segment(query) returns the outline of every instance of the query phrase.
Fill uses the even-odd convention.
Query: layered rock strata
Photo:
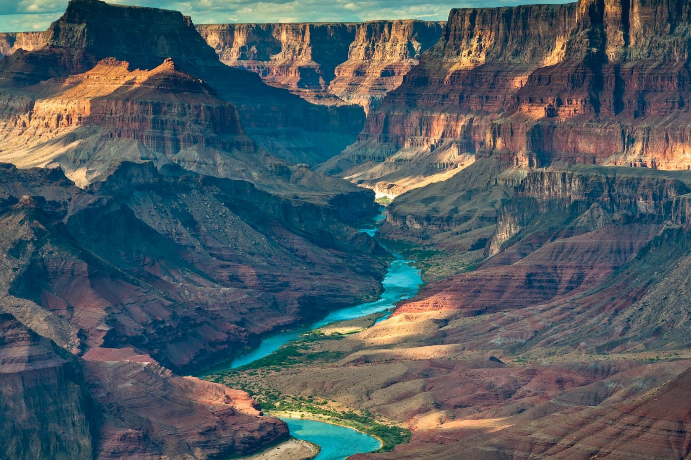
[[[138,355],[131,350],[98,350],[79,360],[51,341],[36,334],[8,313],[0,313],[0,391],[4,397],[0,412],[4,425],[0,450],[4,458],[24,459],[35,458],[71,459],[112,458],[136,459],[173,457],[182,458],[205,458],[254,452],[259,447],[288,437],[287,427],[280,420],[261,417],[248,394],[192,378],[181,378],[164,369],[148,356]],[[165,409],[159,402],[164,396],[167,402]],[[209,432],[214,433],[214,439],[209,438]]]
[[[0,250],[3,254],[0,281],[1,310],[9,315],[0,315],[0,390],[6,403],[1,406],[4,458],[210,458],[246,454],[285,438],[288,430],[280,420],[262,418],[251,399],[244,393],[173,374],[200,369],[226,359],[257,341],[261,334],[322,316],[331,308],[350,305],[376,293],[385,266],[371,256],[380,250],[374,241],[343,223],[374,212],[362,206],[359,195],[339,195],[331,206],[260,191],[250,183],[193,174],[171,163],[158,171],[152,163],[137,164],[124,162],[105,179],[84,190],[75,187],[59,169],[17,169],[10,165],[0,166]]]
[[[473,264],[426,285],[416,298],[399,305],[390,318],[343,340],[326,340],[306,347],[306,364],[225,377],[227,383],[240,382],[253,386],[259,394],[293,396],[338,407],[358,408],[411,429],[412,441],[388,453],[360,455],[356,458],[455,459],[460,454],[471,459],[538,458],[685,459],[689,454],[691,412],[683,391],[688,391],[691,356],[688,350],[689,311],[687,307],[691,242],[686,212],[691,176],[688,172],[578,165],[543,168],[510,177],[494,157],[478,161],[451,180],[405,194],[393,208],[397,213],[414,205],[407,197],[418,196],[420,212],[426,206],[431,215],[428,228],[420,227],[419,239],[439,233],[449,252],[453,241],[470,240],[478,230],[495,229],[480,248],[460,249],[460,253],[481,252]],[[423,267],[436,257],[417,251]],[[480,220],[492,211],[496,224]],[[432,220],[443,209],[447,219]]]
[[[45,44],[45,35],[41,32],[20,32],[14,33],[10,32],[8,33],[0,33],[0,57],[8,56],[20,49],[27,51],[31,51],[41,47]]]
[[[331,104],[356,103],[367,109],[378,104],[385,94],[400,85],[405,74],[418,63],[420,55],[438,41],[441,35],[442,23],[400,20],[396,21],[375,21],[364,23],[274,24],[235,24],[201,25],[196,28],[219,55],[222,62],[256,72],[269,84],[290,90],[316,103]]]
[[[418,170],[420,162],[447,163],[446,169],[455,167],[460,162],[454,158],[468,154],[478,156],[495,155],[514,165],[527,167],[545,165],[557,161],[638,166],[668,169],[689,169],[688,151],[689,64],[690,5],[680,0],[652,2],[633,0],[606,1],[583,0],[566,5],[528,5],[512,8],[460,9],[451,11],[440,42],[421,56],[421,63],[405,76],[403,84],[385,98],[381,106],[371,113],[358,142],[328,166],[327,170],[381,189],[418,174],[406,160],[415,157]],[[392,171],[382,167],[390,162],[399,163]]]
[[[3,93],[11,94],[54,78],[65,78],[90,71],[103,59],[112,58],[129,63],[129,70],[153,70],[170,57],[182,72],[203,80],[215,91],[220,98],[235,105],[245,130],[262,146],[277,156],[295,163],[319,163],[339,152],[354,140],[364,123],[364,112],[355,106],[333,107],[315,106],[284,90],[269,87],[254,73],[225,66],[195,29],[190,19],[177,12],[148,8],[116,6],[95,0],[72,0],[63,16],[50,26],[44,34],[45,45],[32,51],[18,51],[0,61]]]

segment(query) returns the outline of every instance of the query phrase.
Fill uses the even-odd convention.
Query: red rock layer
[[[388,92],[400,85],[404,75],[417,63],[421,53],[432,46],[440,38],[442,23],[415,21],[374,21],[360,24],[337,23],[313,24],[244,24],[202,25],[197,27],[200,33],[217,52],[224,63],[256,72],[269,84],[291,90],[313,101],[323,103],[355,103],[369,109],[370,105],[375,104]]]
[[[691,370],[682,365],[651,365],[645,366],[619,363],[603,364],[582,367],[553,365],[548,369],[523,369],[533,378],[528,382],[515,368],[503,367],[495,369],[460,366],[452,371],[436,371],[444,375],[431,378],[427,388],[432,387],[438,404],[460,415],[455,419],[439,412],[437,425],[418,425],[411,444],[399,447],[392,454],[358,455],[353,458],[411,459],[422,458],[437,460],[456,459],[461,451],[463,459],[480,460],[551,458],[555,459],[686,459],[691,452],[689,445],[691,429],[688,399],[685,395],[691,381]],[[451,384],[453,377],[477,397],[447,398],[455,389]],[[506,407],[493,412],[489,407],[503,400],[516,415],[506,417]],[[483,401],[478,414],[462,417],[461,413],[471,411],[478,401]],[[462,370],[470,373],[475,381],[474,387],[469,384],[472,380],[463,375]],[[575,379],[570,372],[580,372]],[[487,387],[482,386],[486,379],[490,380]]]
[[[496,233],[486,244],[486,259],[470,271],[427,284],[417,298],[398,307],[391,318],[357,337],[356,352],[332,367],[361,375],[392,375],[392,383],[373,385],[357,393],[366,408],[385,416],[405,420],[413,432],[411,444],[399,447],[392,453],[357,458],[437,459],[520,459],[686,459],[691,453],[691,408],[684,393],[689,391],[688,329],[691,319],[687,306],[691,255],[686,203],[691,176],[688,172],[575,165],[531,171],[515,188],[513,196],[503,198]],[[480,194],[479,188],[462,189],[462,183],[455,183],[460,196]],[[330,384],[317,381],[307,386],[322,392]]]
[[[72,358],[64,350],[61,356],[58,348],[47,339],[41,337],[31,331],[9,314],[0,313],[0,393],[2,400],[0,407],[0,418],[3,422],[3,428],[0,433],[0,455],[4,458],[19,458],[91,459],[94,441],[90,431],[95,421],[90,417],[88,397],[82,387],[82,380]]]
[[[533,166],[557,161],[615,164],[680,169],[690,167],[687,150],[691,75],[688,70],[691,9],[683,0],[646,1],[634,0],[583,0],[573,5],[529,5],[512,8],[452,10],[440,42],[422,56],[420,65],[407,74],[402,85],[386,97],[381,107],[370,115],[358,143],[343,154],[353,167],[379,152],[385,157],[402,149],[430,151],[439,148],[462,153],[495,154],[521,166]]]
[[[0,317],[0,392],[3,402],[0,406],[0,417],[3,421],[0,449],[3,458],[21,459],[38,458],[65,459],[118,458],[122,459],[203,458],[251,453],[262,446],[287,437],[287,427],[280,420],[261,417],[249,395],[194,378],[181,378],[164,369],[149,357],[127,350],[102,349],[89,353],[84,360],[77,359],[48,340],[39,336],[8,314],[2,313]]]
[[[147,356],[137,355],[122,349],[98,349],[86,354],[84,363],[87,388],[91,393],[97,408],[104,411],[104,420],[100,425],[96,435],[99,443],[99,459],[138,459],[181,458],[220,458],[251,453],[259,447],[288,437],[288,427],[280,420],[261,417],[254,401],[245,393],[191,377],[179,378]]]
[[[128,71],[128,63],[106,58],[88,72],[56,81],[52,80],[6,96],[2,109],[3,116],[0,122],[0,136],[5,151],[0,154],[0,159],[25,167],[58,164],[80,185],[85,185],[110,170],[111,165],[125,159],[155,159],[158,163],[171,161],[184,150],[247,153],[256,152],[256,145],[244,132],[235,106],[219,98],[209,86],[179,70],[170,58],[151,71]]]
[[[153,70],[170,57],[182,72],[204,80],[220,98],[238,107],[240,120],[245,129],[261,145],[276,155],[294,163],[317,164],[336,154],[353,141],[364,123],[364,114],[360,107],[326,107],[313,105],[287,91],[269,87],[254,73],[223,65],[214,51],[197,32],[190,19],[177,12],[147,8],[114,6],[97,0],[72,0],[63,16],[52,24],[44,35],[46,45],[33,51],[19,51],[0,61],[0,69],[3,92],[11,94],[22,87],[31,86],[57,77],[62,78],[91,71],[102,59],[112,58],[129,63],[130,69]]]

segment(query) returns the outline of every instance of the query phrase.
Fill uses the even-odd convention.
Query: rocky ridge
[[[44,35],[44,45],[32,51],[20,50],[0,61],[0,78],[3,94],[32,92],[31,87],[40,84],[61,84],[61,79],[91,71],[102,60],[112,58],[129,64],[128,70],[151,70],[159,66],[167,59],[172,59],[180,71],[195,79],[201,79],[222,99],[236,106],[243,126],[258,144],[276,156],[294,163],[319,163],[339,152],[354,140],[365,120],[362,109],[353,106],[327,107],[311,104],[285,90],[269,87],[254,73],[225,66],[197,32],[190,19],[177,12],[150,8],[117,6],[94,0],[71,0],[63,16],[51,25]],[[108,18],[109,24],[103,24],[103,18]]]

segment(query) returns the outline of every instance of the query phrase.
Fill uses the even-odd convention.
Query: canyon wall
[[[11,32],[7,33],[0,33],[0,57],[11,55],[19,49],[22,49],[26,51],[31,51],[39,48],[45,44],[45,37],[43,32],[18,32],[14,33]]]
[[[152,70],[171,58],[181,72],[205,82],[222,99],[237,107],[241,123],[257,144],[279,157],[294,163],[318,164],[333,156],[353,142],[364,124],[365,114],[361,107],[353,106],[327,107],[309,103],[286,90],[267,86],[256,73],[225,66],[196,30],[190,19],[178,12],[139,7],[122,7],[94,0],[71,0],[64,15],[53,23],[44,34],[45,45],[32,51],[20,50],[0,60],[3,93],[21,92],[34,85],[71,76],[88,72],[104,59],[112,58],[129,64],[129,70]],[[59,87],[60,81],[52,81]]]
[[[361,178],[370,185],[387,181],[381,173],[368,176],[382,161],[420,156],[430,162],[445,158],[452,169],[458,155],[496,155],[511,164],[527,167],[545,165],[557,161],[680,169],[690,168],[688,119],[691,96],[689,61],[691,6],[682,0],[647,1],[643,0],[582,0],[577,3],[558,5],[528,5],[509,8],[460,9],[451,12],[440,42],[421,56],[421,63],[405,76],[401,86],[387,95],[381,106],[371,113],[358,142],[327,167],[332,172]]]
[[[327,104],[355,103],[368,110],[388,92],[400,85],[404,75],[417,64],[421,53],[436,43],[441,35],[442,23],[408,20],[357,23],[239,24],[200,25],[196,28],[219,55],[222,62],[256,72],[269,84],[291,90],[312,101]]]

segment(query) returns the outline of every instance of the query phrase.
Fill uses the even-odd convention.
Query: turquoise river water
[[[235,359],[231,364],[230,368],[238,368],[269,355],[291,341],[298,339],[300,335],[335,322],[360,318],[374,313],[387,312],[379,321],[387,319],[397,302],[413,297],[418,291],[423,282],[419,270],[410,265],[410,262],[396,255],[396,259],[391,262],[383,283],[384,291],[377,301],[365,303],[331,312],[326,318],[304,327],[294,330],[281,333],[265,338],[258,347],[246,354]],[[288,424],[291,434],[296,438],[305,440],[321,446],[321,451],[315,460],[342,460],[351,455],[379,450],[380,443],[377,439],[348,428],[322,422],[306,419],[282,418]],[[372,236],[376,234],[377,227],[360,230]],[[383,215],[376,220],[380,222]]]

